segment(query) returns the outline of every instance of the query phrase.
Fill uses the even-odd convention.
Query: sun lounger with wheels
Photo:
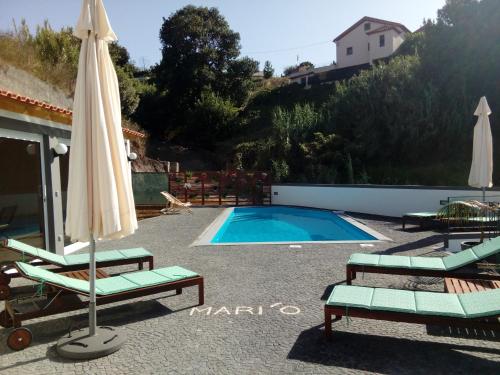
[[[57,267],[56,272],[62,272],[84,268],[88,268],[89,260],[89,253],[74,254],[63,256],[41,249],[26,244],[12,239],[0,241],[0,300],[8,298],[10,291],[9,285],[11,277],[17,277],[17,273],[11,273],[13,262],[18,261],[29,262],[36,265],[52,265]],[[153,256],[150,252],[143,248],[127,249],[96,252],[96,267],[106,267],[131,264],[137,264],[139,269],[143,269],[144,263],[148,263],[149,269],[153,269]]]
[[[464,294],[454,294],[431,292],[376,288],[354,286],[338,285],[333,290],[324,308],[325,320],[325,335],[329,339],[332,333],[332,321],[339,321],[342,317],[351,318],[351,317],[402,322],[413,323],[496,330],[500,330],[500,324],[498,320],[500,313],[500,289]]]
[[[466,278],[471,277],[485,279],[500,279],[500,276],[483,273],[479,273],[477,268],[472,267],[475,263],[484,260],[500,253],[500,237],[496,237],[473,247],[445,257],[428,257],[387,255],[356,253],[351,255],[346,268],[346,278],[347,284],[351,284],[352,280],[356,278],[357,272],[420,276],[441,277],[445,277],[449,276]]]
[[[30,344],[32,337],[31,332],[22,326],[23,321],[27,320],[81,309],[88,306],[88,301],[85,297],[89,297],[90,289],[87,272],[75,271],[68,272],[72,277],[21,262],[16,262],[15,266],[21,276],[39,283],[39,284],[18,288],[25,290],[30,289],[29,293],[16,292],[14,298],[5,301],[5,311],[0,312],[0,324],[6,328],[10,327],[14,328],[7,338],[8,346],[15,350],[23,349]],[[179,295],[185,287],[198,286],[198,305],[204,305],[204,279],[196,273],[178,266],[157,269],[138,271],[108,277],[98,269],[98,275],[102,276],[95,281],[97,305],[117,302],[173,290]],[[84,276],[79,279],[74,277],[79,275]]]

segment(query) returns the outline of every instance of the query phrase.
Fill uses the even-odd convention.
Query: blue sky
[[[335,58],[335,46],[332,39],[365,15],[403,23],[412,31],[420,27],[424,18],[436,18],[437,10],[444,5],[445,0],[247,0],[192,1],[172,0],[104,0],[111,23],[122,44],[129,50],[132,58],[139,66],[157,63],[161,59],[160,46],[158,36],[163,17],[167,18],[172,13],[188,4],[217,7],[225,17],[233,30],[239,32],[241,37],[242,55],[247,55],[260,61],[262,67],[265,60],[270,60],[275,68],[277,74],[281,73],[284,67],[292,65],[298,61],[311,61],[317,66],[329,65]],[[47,18],[54,28],[74,25],[78,16],[81,0],[0,0],[0,30],[11,29],[13,18],[17,22],[24,18],[33,29]]]

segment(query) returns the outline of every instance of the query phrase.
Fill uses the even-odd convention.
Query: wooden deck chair
[[[441,277],[453,277],[487,279],[500,279],[500,275],[480,273],[476,263],[500,254],[500,237],[495,237],[473,247],[445,257],[421,257],[371,254],[357,253],[351,255],[346,266],[346,279],[348,286],[356,276],[357,272],[418,276]]]
[[[324,308],[325,320],[325,336],[330,339],[332,332],[332,321],[337,321],[344,317],[348,318],[353,317],[411,323],[441,325],[456,327],[474,328],[496,330],[500,330],[500,323],[498,319],[500,315],[500,289],[471,293],[459,294],[391,289],[338,285],[333,290]]]
[[[160,211],[164,214],[185,212],[192,213],[191,207],[191,203],[189,202],[184,203],[175,197],[171,194],[167,192],[163,191],[161,193],[167,201],[167,203],[166,208],[165,208]]]
[[[88,268],[89,262],[89,253],[65,255],[60,255],[11,239],[0,241],[0,301],[9,298],[10,292],[9,283],[13,277],[18,277],[19,275],[15,270],[13,264],[18,261],[28,262],[34,265],[51,265],[57,268],[53,272],[66,272],[72,270],[84,269]],[[126,249],[96,252],[96,266],[101,268],[121,265],[136,264],[140,270],[144,268],[144,263],[148,264],[150,269],[154,268],[153,254],[143,248]]]
[[[7,328],[13,327],[7,338],[7,345],[14,350],[21,350],[29,346],[32,340],[32,333],[26,328],[22,327],[23,321],[81,309],[87,307],[90,290],[87,271],[71,271],[65,274],[52,272],[46,269],[21,262],[16,262],[15,266],[21,276],[27,279],[35,281],[40,284],[15,288],[15,297],[5,302],[5,311],[0,312],[0,324]],[[102,305],[174,290],[180,295],[185,287],[198,286],[198,305],[204,305],[204,281],[203,277],[194,272],[178,266],[139,271],[113,276],[108,276],[101,270],[97,271],[96,290],[97,305]],[[30,293],[25,294],[28,288]]]

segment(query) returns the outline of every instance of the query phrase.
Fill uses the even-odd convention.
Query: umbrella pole
[[[92,336],[96,334],[96,328],[97,324],[96,319],[96,292],[95,288],[96,274],[95,251],[96,244],[95,240],[92,235],[90,242],[90,266],[89,268],[90,272],[89,276],[90,286],[89,316],[89,335]]]
[[[482,195],[483,203],[485,203],[485,187],[482,187]]]
[[[97,327],[96,320],[96,290],[95,288],[96,274],[95,251],[96,243],[92,235],[90,240],[89,267],[90,298],[89,301],[89,327],[86,329],[81,329],[70,332],[66,335],[58,340],[56,347],[57,352],[61,357],[81,360],[99,358],[110,354],[120,349],[126,340],[126,336],[124,332],[111,326]]]

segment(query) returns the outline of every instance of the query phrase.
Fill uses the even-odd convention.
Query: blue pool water
[[[330,211],[277,206],[257,207],[235,208],[212,239],[210,243],[239,243],[262,242],[303,242],[326,241],[357,241],[374,240],[378,239],[367,233]]]

